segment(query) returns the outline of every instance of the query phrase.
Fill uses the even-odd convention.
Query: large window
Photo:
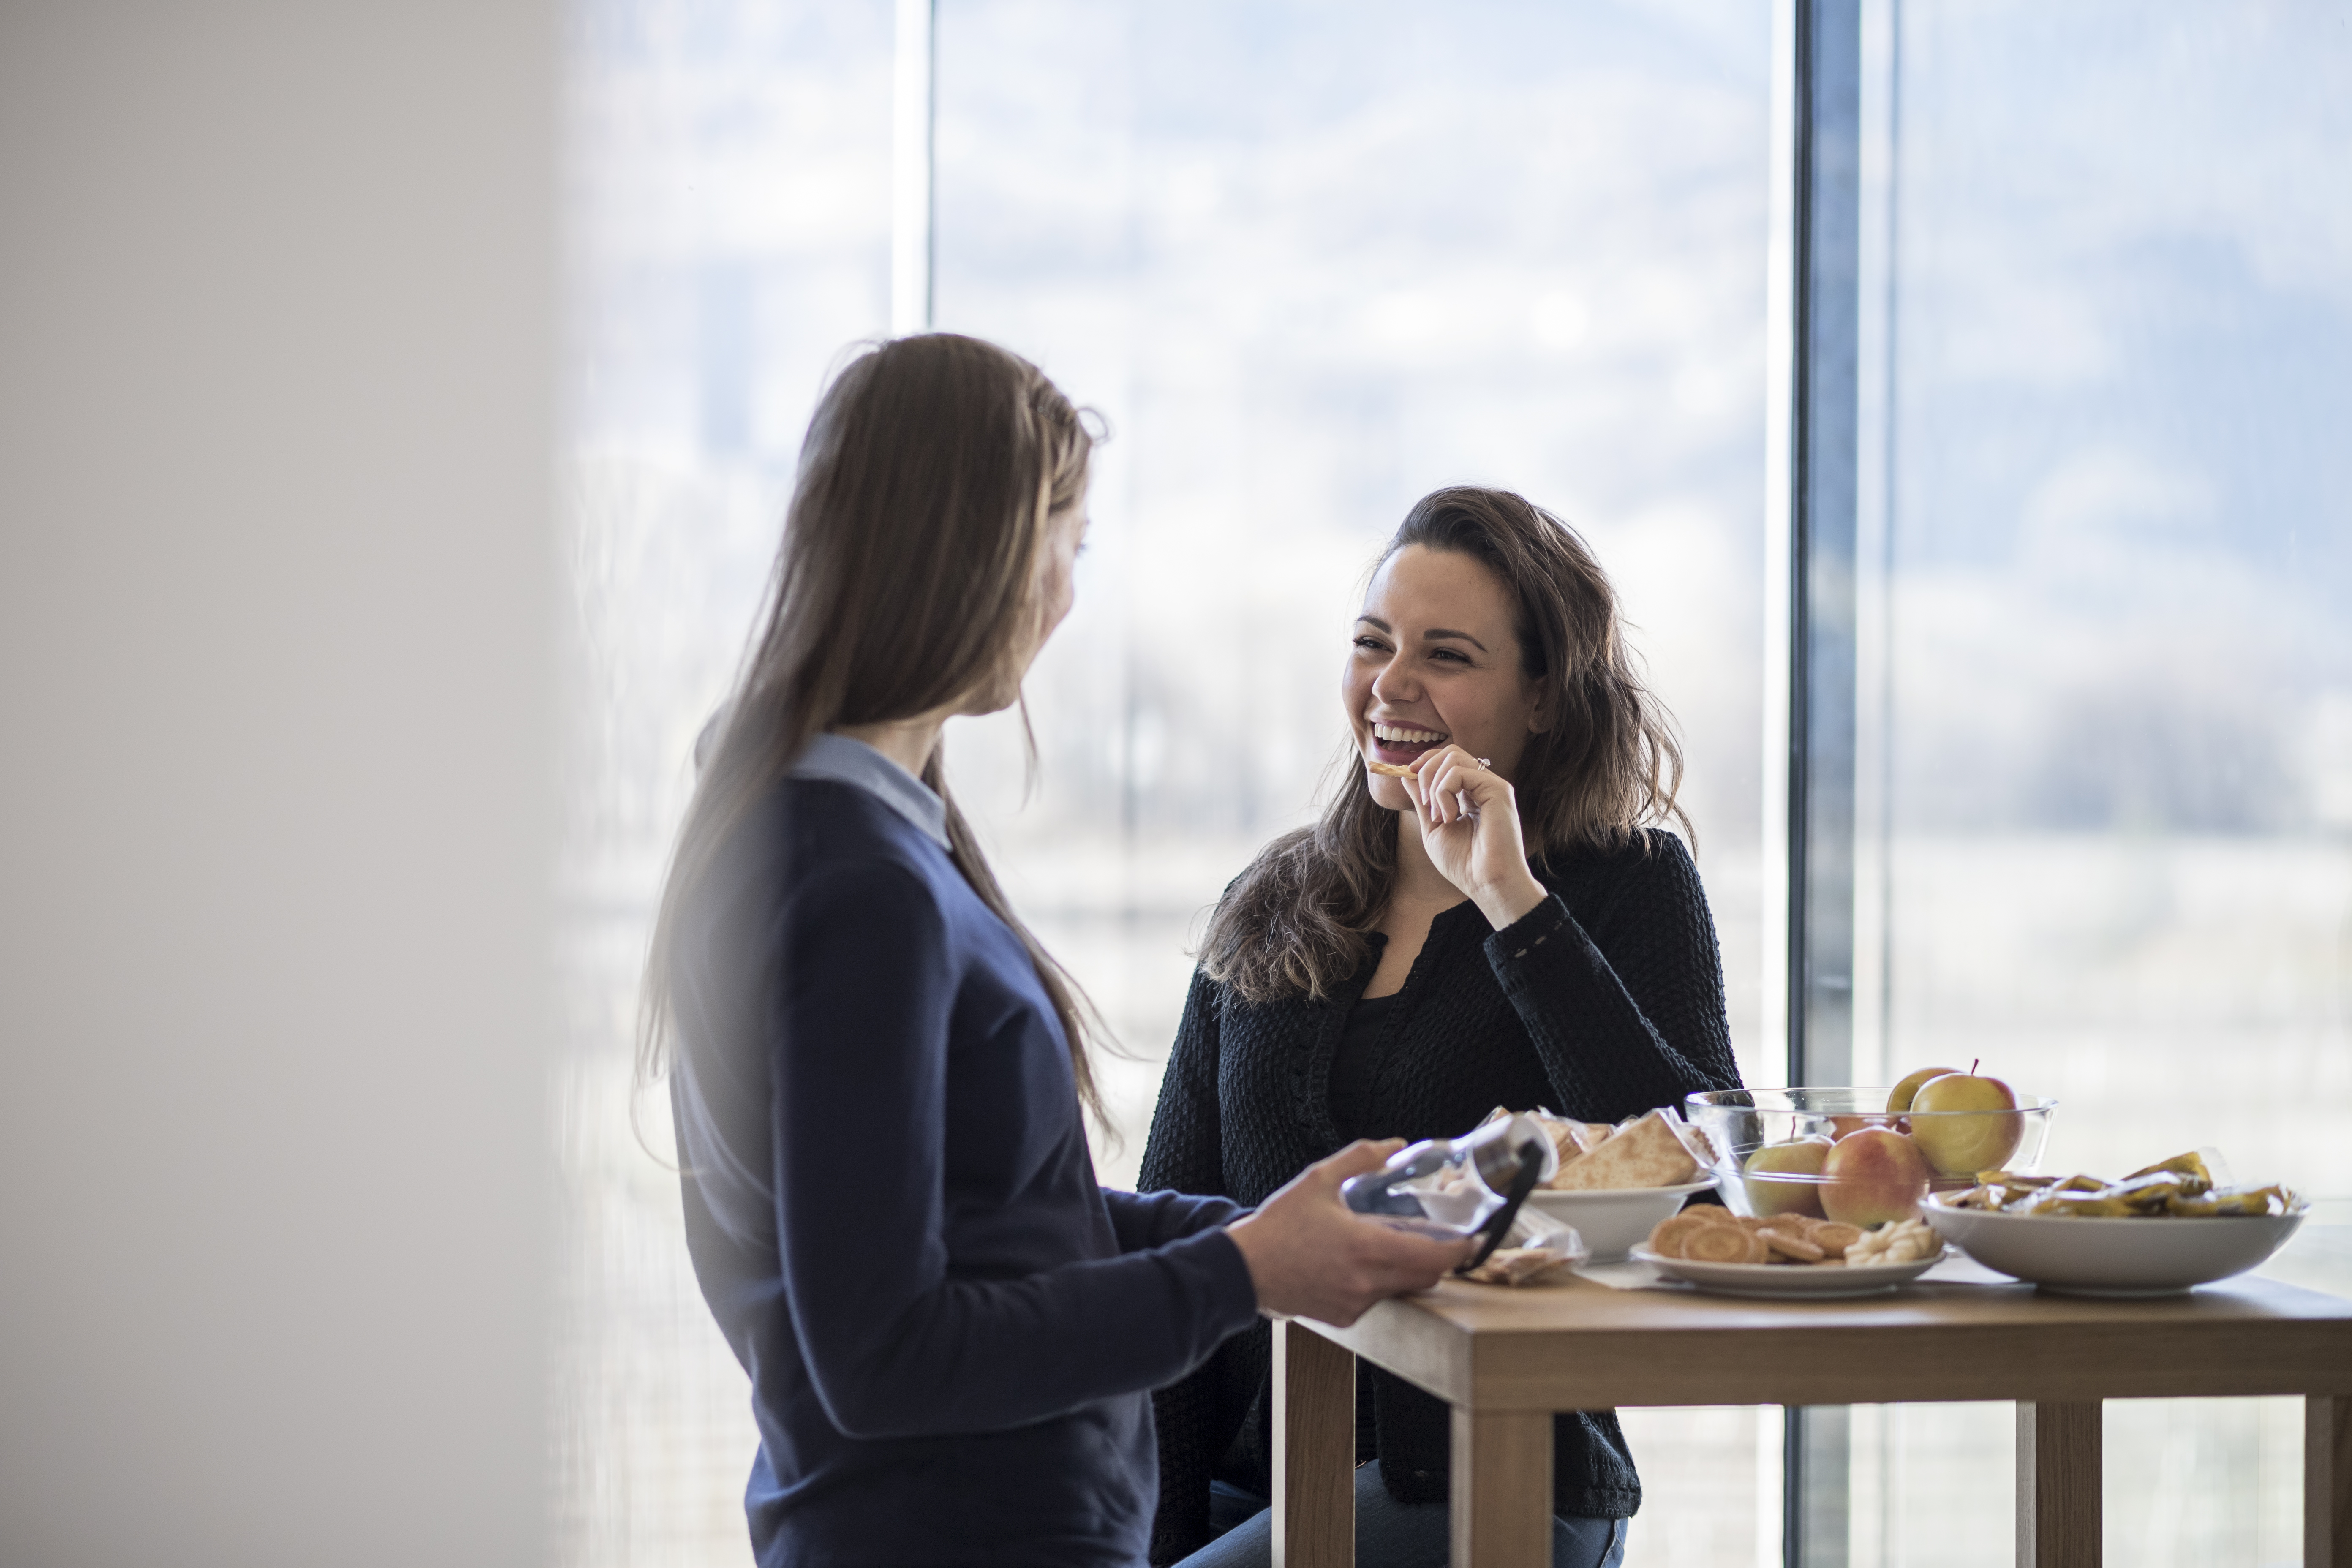
[[[1006,719],[950,731],[956,776],[981,804],[1015,900],[1106,1006],[1133,1059],[1111,1064],[1123,1134],[1097,1155],[1106,1181],[1131,1181],[1205,910],[1268,837],[1306,821],[1346,730],[1336,690],[1356,595],[1380,543],[1419,494],[1464,480],[1515,488],[1578,525],[1619,582],[1640,648],[1689,743],[1688,804],[1730,973],[1735,1036],[1751,1076],[1767,1068],[1758,1025],[1761,560],[1770,37],[1767,16],[1744,6],[1677,13],[1637,5],[1335,4],[1102,5],[1097,0],[941,0],[938,9],[936,323],[1015,345],[1109,417],[1077,607],[1029,687],[1044,765],[1025,809],[1017,724]],[[1777,1533],[1777,1428],[1749,1411],[1627,1413],[1648,1490],[1643,1563],[1745,1562]]]
[[[1464,480],[1516,488],[1582,528],[1622,585],[1640,647],[1690,743],[1688,800],[1729,946],[1742,1044],[1754,1045],[1768,30],[1757,17],[1701,26],[1613,8],[1492,4],[1435,16],[1412,5],[1118,5],[942,0],[939,12],[936,324],[1014,345],[1109,418],[1077,608],[1033,677],[1030,702],[1045,763],[1027,805],[1013,718],[951,730],[958,776],[982,806],[1021,901],[1108,1004],[1136,1061],[1119,1074],[1123,1107],[1139,1135],[1185,986],[1187,930],[1265,839],[1308,818],[1322,774],[1347,739],[1336,688],[1356,597],[1378,546],[1419,494]],[[1107,1177],[1133,1171],[1140,1135],[1103,1152]]]
[[[2118,1174],[2200,1144],[2220,1147],[2241,1173],[2328,1197],[2352,1196],[2352,1038],[2347,1038],[2352,931],[2352,37],[2339,7],[1896,0],[1865,10],[1859,718],[1854,1069],[1860,1082],[1970,1058],[2059,1101],[2046,1165]],[[2111,1403],[2105,1534],[2112,1562],[2249,1564],[2299,1561],[2300,1401]],[[2010,1541],[2008,1407],[1920,1406],[1856,1413],[1852,1563],[1960,1564],[2006,1560]],[[2314,1228],[2281,1267],[2344,1290],[2352,1278],[2335,1226]]]
[[[2335,6],[2170,7],[2159,22],[2142,5],[2010,6],[1909,2],[1901,8],[1889,93],[1889,243],[1874,278],[1884,316],[1872,585],[1884,598],[1866,678],[1874,678],[1875,886],[1882,932],[1862,1017],[1863,1068],[1995,1054],[2063,1100],[2049,1158],[2091,1170],[2139,1165],[2177,1145],[2216,1144],[2309,1190],[2352,1194],[2352,1054],[2345,1051],[2345,942],[2352,918],[2352,36]]]
[[[741,1563],[748,1541],[740,1500],[756,1443],[743,1376],[711,1323],[686,1263],[677,1178],[646,1150],[668,1151],[668,1105],[657,1092],[631,1106],[629,1058],[639,966],[669,837],[687,797],[691,740],[725,689],[773,551],[793,455],[827,364],[847,342],[887,330],[890,257],[891,19],[887,4],[697,4],[588,0],[572,10],[573,414],[567,458],[576,617],[572,648],[571,795],[561,943],[569,1047],[556,1073],[556,1129],[565,1184],[555,1412],[554,1539],[566,1563],[688,1568]]]
[[[1023,352],[1108,419],[1076,606],[1029,684],[1041,762],[1033,781],[1011,718],[952,725],[950,769],[1019,906],[1101,1004],[1121,1043],[1104,1072],[1120,1126],[1097,1150],[1106,1181],[1131,1181],[1203,912],[1259,844],[1307,818],[1343,734],[1335,688],[1351,602],[1378,544],[1418,494],[1459,480],[1514,487],[1574,522],[1611,569],[1692,763],[1686,788],[1749,1082],[1783,1081],[1790,1020],[1801,1073],[1862,1083],[1971,1058],[2061,1104],[2049,1160],[2102,1171],[2202,1144],[2331,1199],[2352,1196],[2352,470],[2351,37],[2333,7],[1899,0],[1717,5],[1077,0],[579,0],[573,15],[575,780],[562,956],[575,1012],[557,1100],[570,1215],[556,1489],[565,1559],[582,1564],[740,1563],[748,1396],[687,1270],[675,1183],[633,1131],[626,1066],[638,961],[694,734],[726,686],[766,570],[808,408],[845,345],[928,320]],[[1909,1405],[1836,1413],[1811,1434],[1790,1552],[1806,1563],[1984,1563],[2010,1550],[2009,1408]],[[2293,1558],[2297,1415],[2252,1402],[2112,1409],[2107,1521],[2116,1561],[2254,1564]],[[1782,1428],[1777,1412],[1628,1412],[1648,1492],[1628,1561],[1646,1567],[1782,1561]],[[1852,163],[1796,134],[1825,85],[1796,70],[1798,20],[1846,32]],[[1786,745],[1786,650],[1813,637],[1843,688],[1836,736]],[[1854,246],[1774,250],[1774,199],[1804,166],[1844,209]],[[1852,331],[1842,384],[1801,330],[1778,360],[1768,322],[1795,297],[1842,299]],[[2319,1223],[2276,1268],[2352,1289],[2345,1226]],[[1779,531],[1781,502],[1822,468],[1782,464],[1791,427],[1847,466]],[[1788,549],[1840,539],[1852,572],[1787,577]],[[646,1142],[667,1147],[659,1093],[636,1109]]]
[[[936,23],[934,321],[1024,352],[1108,419],[1077,606],[1029,685],[1042,762],[1032,790],[1012,720],[951,727],[950,769],[1020,906],[1105,1008],[1125,1054],[1106,1066],[1121,1126],[1098,1152],[1106,1180],[1131,1181],[1204,910],[1265,838],[1306,818],[1344,731],[1335,688],[1354,597],[1379,543],[1419,493],[1465,479],[1515,487],[1583,529],[1618,579],[1655,682],[1681,721],[1693,768],[1685,791],[1725,945],[1739,1047],[1758,1048],[1759,651],[1769,32],[1749,9],[1290,4],[1185,6],[940,0]],[[891,325],[894,37],[905,6],[600,2],[580,12],[575,80],[580,375],[573,451],[583,635],[572,963],[581,1007],[562,1120],[574,1194],[561,1493],[570,1555],[583,1563],[735,1561],[743,1537],[736,1503],[752,1447],[742,1388],[686,1273],[671,1179],[639,1150],[628,1125],[624,1064],[635,966],[693,733],[725,684],[772,542],[801,426],[832,356]],[[1770,1550],[1777,1431],[1748,1411],[1635,1416],[1654,1503],[1644,1561],[1721,1563]],[[659,1147],[667,1110],[651,1096],[641,1121]]]

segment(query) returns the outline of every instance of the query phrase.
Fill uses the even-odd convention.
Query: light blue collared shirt
[[[943,801],[910,773],[871,745],[843,735],[823,731],[812,739],[791,771],[791,777],[843,783],[866,790],[918,827],[944,849],[950,847],[945,826],[946,808]]]

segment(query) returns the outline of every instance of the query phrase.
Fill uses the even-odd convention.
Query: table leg
[[[2017,1568],[2098,1568],[2102,1555],[2102,1405],[2098,1403],[2019,1403],[2017,1406]]]
[[[2311,1396],[2305,1398],[2305,1568],[2352,1568],[2352,1398]]]
[[[1272,1459],[1272,1559],[1275,1568],[1350,1568],[1354,1562],[1354,1492],[1356,1358],[1351,1352],[1291,1321],[1273,1325],[1274,1453]]]
[[[1553,1476],[1553,1415],[1544,1413],[1475,1413],[1456,1405],[1452,1411],[1451,1519],[1453,1568],[1548,1568],[1551,1555]]]

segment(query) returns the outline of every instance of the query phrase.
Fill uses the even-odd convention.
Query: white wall
[[[0,1564],[525,1565],[543,1556],[546,946],[553,684],[551,488],[557,16],[544,0],[222,0],[138,7],[108,0],[9,0],[0,10]]]

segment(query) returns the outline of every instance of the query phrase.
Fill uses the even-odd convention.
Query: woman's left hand
[[[1522,918],[1544,900],[1547,892],[1529,869],[1513,787],[1507,780],[1456,745],[1437,746],[1414,760],[1412,776],[1402,781],[1417,804],[1413,817],[1429,857],[1439,871],[1479,906],[1494,929],[1500,930]]]

